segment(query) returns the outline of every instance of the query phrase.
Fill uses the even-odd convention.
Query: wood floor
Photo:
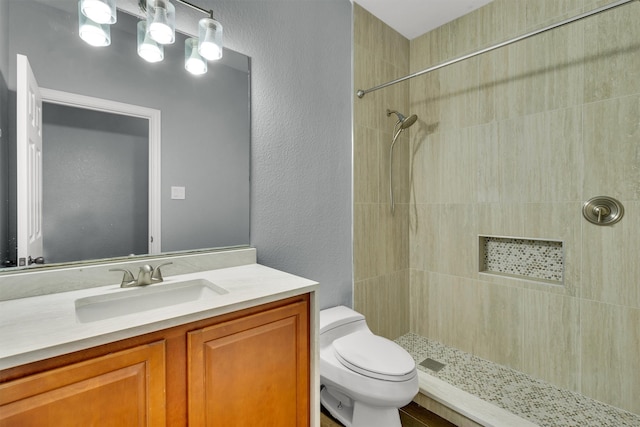
[[[401,422],[403,427],[456,427],[455,425],[413,402],[410,403],[410,404],[400,409]],[[336,420],[322,407],[321,418],[321,427],[343,427],[343,425]]]

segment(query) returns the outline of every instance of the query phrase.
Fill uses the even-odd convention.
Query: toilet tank
[[[349,325],[348,329],[353,330],[354,325],[352,324],[359,322],[366,328],[365,316],[345,306],[337,306],[327,309],[321,310],[319,315],[320,319],[320,335],[340,327]]]

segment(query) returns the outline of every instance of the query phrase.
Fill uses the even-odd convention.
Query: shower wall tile
[[[472,278],[477,276],[478,266],[477,206],[473,204],[452,204],[450,205],[440,205],[439,223],[435,225],[439,228],[438,248],[434,256],[437,262],[435,271],[440,273]]]
[[[381,243],[384,236],[380,228],[380,223],[379,208],[378,204],[354,204],[354,281],[359,281],[380,276],[384,273],[385,259],[385,252],[384,247]]]
[[[440,240],[439,227],[441,209],[439,205],[427,204],[412,204],[409,214],[410,264],[410,268],[425,271],[435,271],[437,267],[437,254],[439,251],[439,244]]]
[[[379,204],[380,231],[382,235],[380,242],[384,249],[384,271],[390,273],[404,270],[409,268],[409,249],[408,204],[396,204],[394,214],[390,213],[390,208],[388,202]]]
[[[551,24],[570,17],[582,12],[583,0],[565,0],[561,1],[553,0],[523,0],[522,7],[526,20],[525,27],[530,30]]]
[[[577,202],[526,204],[524,211],[524,236],[536,239],[548,239],[561,240],[563,244],[563,262],[564,268],[563,277],[564,281],[561,286],[551,286],[539,285],[537,289],[555,293],[559,293],[572,296],[580,296],[580,285],[582,281],[581,273],[582,263],[582,228],[581,203]]]
[[[360,99],[354,96],[354,307],[367,316],[367,320],[374,332],[392,339],[407,332],[409,328],[409,231],[408,224],[410,132],[404,132],[398,139],[394,152],[394,193],[397,202],[395,216],[389,213],[389,155],[393,126],[397,119],[386,115],[386,109],[397,110],[407,115],[411,113],[409,107],[409,82],[372,92]],[[408,74],[409,62],[409,41],[358,5],[354,3],[354,89],[366,89]]]
[[[477,151],[479,140],[477,133],[478,128],[462,127],[452,131],[445,131],[440,133],[440,143],[447,145],[439,150],[437,158],[430,159],[432,163],[437,162],[440,166],[441,179],[440,184],[440,197],[432,201],[438,203],[455,204],[470,203],[477,199],[478,160]]]
[[[479,312],[473,353],[481,357],[515,369],[522,370],[523,348],[523,295],[524,289],[499,285],[483,282],[477,282],[478,292],[477,308]]]
[[[589,102],[640,93],[640,46],[638,42],[640,38],[640,28],[637,24],[637,19],[640,14],[640,2],[632,2],[623,6],[593,17],[585,21],[584,41],[589,60],[585,61],[585,77],[584,94],[585,102]]]
[[[524,221],[525,211],[527,208],[525,204],[517,203],[483,203],[477,205],[478,225],[478,234],[486,236],[501,236],[505,237],[514,236],[527,236],[524,232]]]
[[[640,266],[638,254],[638,236],[640,236],[640,202],[623,202],[625,209],[625,214],[621,221],[611,226],[599,226],[583,221],[583,245],[582,249],[584,254],[583,288],[582,294],[583,298],[640,309]]]
[[[569,390],[580,391],[580,347],[579,334],[580,304],[579,299],[532,290],[525,290],[523,308],[523,371],[541,379]]]
[[[379,276],[374,278],[357,281],[354,282],[354,310],[364,315],[367,321],[368,326],[374,334],[380,334],[381,330],[379,323],[381,319],[380,312],[386,304],[383,296],[385,293],[385,280],[384,276]]]
[[[640,94],[584,105],[584,181],[582,195],[584,200],[599,195],[606,195],[622,200],[640,200],[640,126]]]
[[[583,300],[581,307],[582,393],[595,399],[603,401],[640,415],[640,381],[638,381],[638,372],[640,372],[640,338],[640,310],[636,309]]]
[[[390,339],[394,339],[401,336],[409,330],[409,310],[399,310],[398,307],[408,307],[410,291],[409,288],[409,269],[405,269],[400,271],[396,271],[385,276],[384,287],[384,291],[381,295],[383,300],[381,311],[382,315],[379,320],[379,327],[382,335]]]
[[[449,66],[440,73],[440,119],[439,117],[440,127],[448,129],[465,127],[478,124],[479,120],[478,104],[479,62],[478,58],[473,58]]]
[[[415,138],[411,145],[412,149],[411,153],[410,174],[410,189],[411,201],[417,203],[433,203],[442,199],[441,193],[444,168],[436,159],[440,159],[440,153],[442,149],[440,145],[442,139],[439,132],[436,132],[421,139]],[[422,122],[416,125],[421,126]]]
[[[438,317],[436,314],[438,307],[437,301],[429,296],[430,285],[428,280],[429,274],[424,269],[412,269],[410,271],[410,279],[409,292],[410,298],[409,302],[410,314],[410,330],[420,335],[427,337],[432,337],[437,340],[436,335],[436,324]]]
[[[379,191],[378,187],[380,179],[379,176],[379,144],[378,131],[358,125],[354,125],[354,160],[354,176],[353,197],[355,203],[377,203]]]

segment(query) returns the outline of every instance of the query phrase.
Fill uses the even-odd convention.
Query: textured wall
[[[367,94],[363,99],[355,98],[354,105],[354,308],[366,315],[368,324],[375,333],[391,338],[395,338],[409,331],[409,169],[409,132],[405,131],[396,142],[393,155],[393,177],[395,213],[391,215],[389,197],[389,153],[396,116],[387,117],[386,109],[396,110],[407,116],[412,113],[409,103],[409,83],[402,83],[384,90]],[[408,74],[409,66],[409,41],[376,18],[360,6],[354,5],[354,79],[355,89],[365,89]],[[418,128],[420,122],[412,126]]]
[[[622,408],[640,414],[640,304],[638,250],[640,235],[640,150],[640,28],[637,24],[640,4],[634,3],[411,80],[411,106],[427,125],[437,129],[431,134],[412,133],[413,158],[411,223],[418,227],[411,230],[411,327],[414,332]],[[411,72],[417,70],[579,13],[603,3],[591,0],[496,0],[490,5],[411,41]],[[478,234],[562,240],[565,253],[564,285],[560,286],[478,273]],[[614,226],[598,227],[581,218],[581,202],[599,194],[619,198],[627,209],[624,219]]]
[[[352,304],[352,219],[351,194],[352,150],[351,113],[352,108],[351,47],[352,10],[349,0],[306,1],[268,0],[246,1],[209,2],[225,27],[225,44],[252,57],[251,245],[256,247],[260,263],[321,282],[320,305],[326,307],[341,304]]]

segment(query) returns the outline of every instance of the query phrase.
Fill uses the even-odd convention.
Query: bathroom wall
[[[410,114],[408,83],[402,83],[381,91],[370,93],[363,98],[354,100],[354,170],[353,174],[354,232],[354,308],[366,315],[369,326],[376,333],[393,339],[409,331],[409,181],[410,157],[409,132],[403,132],[395,144],[393,156],[393,175],[395,214],[391,214],[389,198],[389,153],[396,116],[387,117],[386,109],[396,110],[406,115]],[[365,89],[408,74],[409,68],[409,41],[376,18],[360,6],[354,3],[354,90]]]
[[[414,332],[635,413],[640,413],[640,303],[639,268],[640,214],[640,34],[640,3],[633,3],[412,80],[410,87],[410,109],[422,119],[411,133],[409,233],[410,249],[410,328]],[[409,71],[413,72],[610,2],[590,0],[496,0],[489,5],[411,41]],[[560,285],[479,273],[479,235],[523,237],[563,241],[565,277]],[[597,195],[613,196],[623,203],[626,215],[614,226],[595,226],[581,217],[582,202]]]
[[[231,48],[252,57],[251,246],[257,247],[258,261],[262,264],[315,280],[320,283],[320,304],[322,308],[340,304],[351,305],[353,284],[351,176],[352,172],[352,110],[353,100],[351,63],[352,59],[352,6],[348,0],[298,1],[283,0],[203,1],[212,8],[224,26],[225,42]]]

